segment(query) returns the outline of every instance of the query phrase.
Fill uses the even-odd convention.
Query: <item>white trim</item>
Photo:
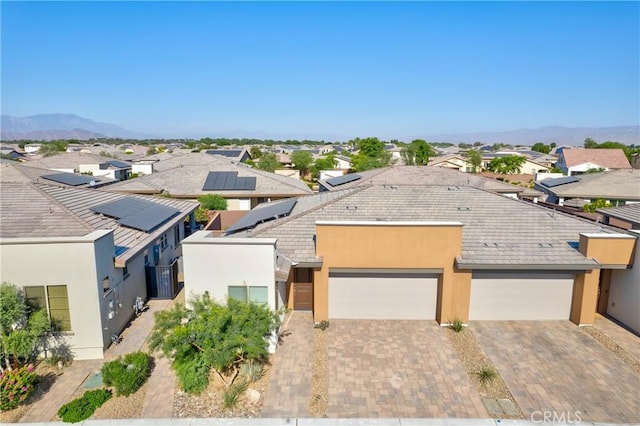
[[[325,226],[463,226],[463,222],[453,221],[448,222],[442,221],[443,222],[431,221],[334,221],[320,220],[315,222],[316,225]]]
[[[581,236],[584,236],[588,238],[599,239],[636,239],[636,237],[626,234],[612,234],[601,232],[603,233],[580,233]]]
[[[198,231],[181,241],[181,244],[213,244],[236,245],[275,245],[277,241],[277,238],[240,238],[218,237],[213,237],[213,231]]]

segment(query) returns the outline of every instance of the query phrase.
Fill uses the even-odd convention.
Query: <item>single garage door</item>
[[[435,319],[437,299],[438,275],[429,273],[383,272],[357,271],[344,272],[330,271],[329,278],[329,319],[351,319],[430,320]]]
[[[470,320],[569,320],[572,299],[574,275],[570,273],[540,273],[506,272],[504,273],[473,273],[472,279],[469,316]]]

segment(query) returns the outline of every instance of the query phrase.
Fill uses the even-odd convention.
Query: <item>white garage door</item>
[[[384,272],[386,273],[361,271],[347,272],[338,272],[332,271],[329,275],[329,319],[393,319],[428,320],[435,319],[437,299],[438,276],[434,274],[418,273]]]
[[[548,274],[511,272],[512,273],[474,273],[472,278],[469,320],[569,320],[572,299],[574,275],[569,273],[559,274]]]

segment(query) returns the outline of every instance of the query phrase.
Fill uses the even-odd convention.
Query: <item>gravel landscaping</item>
[[[456,351],[458,356],[462,362],[469,377],[474,384],[479,395],[482,400],[488,399],[497,401],[506,399],[511,401],[519,413],[516,415],[510,415],[503,413],[499,418],[523,418],[523,415],[511,393],[497,370],[488,356],[487,356],[479,345],[473,333],[469,328],[465,327],[459,333],[450,328],[446,328],[447,337]],[[495,371],[495,377],[484,380],[481,379],[479,373],[483,368]]]
[[[267,388],[271,372],[271,366],[269,362],[264,368],[262,377],[257,381],[250,384],[247,390],[240,398],[235,406],[231,408],[225,407],[223,401],[223,394],[225,390],[225,386],[213,371],[210,375],[210,385],[199,395],[192,395],[187,393],[176,387],[174,397],[174,405],[173,416],[184,418],[201,418],[212,417],[227,418],[232,417],[255,418],[260,417],[265,392]]]
[[[613,353],[634,371],[640,374],[640,361],[633,357],[610,338],[599,330],[596,326],[591,327],[580,327],[581,330],[592,337],[602,345]]]
[[[312,387],[310,407],[310,412],[313,417],[326,417],[328,405],[328,341],[327,330],[315,329],[315,336],[313,357],[312,380]]]
[[[0,411],[0,424],[11,423],[17,423],[30,409],[33,405],[38,403],[46,394],[60,374],[62,374],[62,370],[57,367],[53,367],[41,361],[35,368],[35,371],[38,376],[38,380],[34,392],[28,397],[24,403],[13,409],[8,411]]]

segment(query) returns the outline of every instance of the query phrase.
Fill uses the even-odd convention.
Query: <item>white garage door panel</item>
[[[404,276],[395,274],[378,276],[361,274],[330,276],[329,283],[329,317],[335,319],[395,319],[428,320],[435,319],[437,296],[437,284],[438,280],[436,276]]]
[[[474,275],[472,281],[469,319],[475,320],[569,320],[572,299],[574,275],[570,274],[544,274],[540,275],[530,274],[519,274],[505,275],[498,274],[494,275]]]

